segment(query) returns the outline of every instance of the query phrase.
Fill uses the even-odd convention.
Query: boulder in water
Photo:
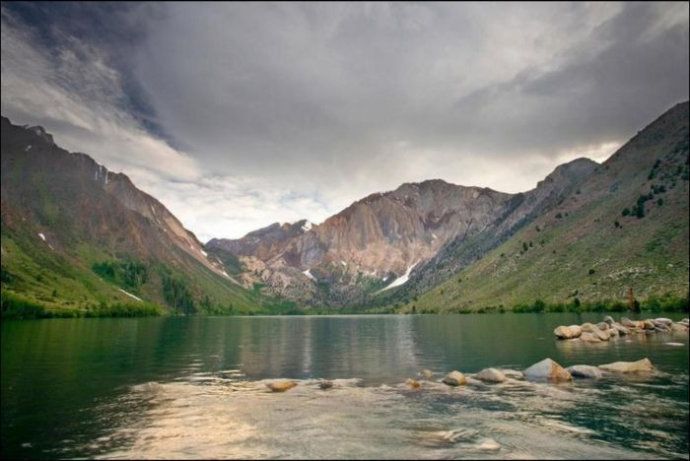
[[[577,338],[581,335],[582,331],[581,327],[578,325],[572,325],[568,326],[561,326],[557,327],[554,331],[554,335],[560,339],[572,339]]]
[[[493,368],[488,368],[482,370],[474,376],[475,378],[485,382],[496,383],[504,382],[506,380],[506,376],[500,370]]]
[[[620,336],[629,335],[630,333],[629,329],[618,323],[615,323],[612,325],[612,329],[615,329]]]
[[[612,325],[614,323],[614,319],[610,316],[605,316],[603,320],[605,322],[610,325]]]
[[[583,333],[590,333],[598,337],[602,341],[608,341],[610,338],[610,334],[606,331],[604,331],[597,326],[590,323],[584,323],[581,327]],[[608,329],[608,324],[603,324],[606,325]]]
[[[683,332],[687,333],[689,331],[688,326],[682,323],[678,322],[677,323],[673,323],[671,326],[671,331],[676,332]]]
[[[267,387],[273,392],[284,392],[298,385],[293,381],[286,380],[284,381],[278,381],[266,384]]]
[[[529,367],[523,372],[526,378],[532,380],[546,380],[554,382],[560,382],[573,380],[570,373],[560,365],[551,359],[547,358]]]
[[[602,373],[600,369],[594,366],[586,365],[574,365],[566,368],[573,378],[584,379],[597,379],[602,377]]]
[[[323,390],[325,390],[333,388],[334,385],[332,381],[329,381],[325,380],[320,382],[319,383],[319,388]]]
[[[424,369],[418,374],[421,376],[425,379],[429,380],[430,379],[433,377],[433,372],[428,369]]]
[[[456,386],[463,385],[467,383],[465,376],[460,372],[456,370],[449,372],[443,379],[442,382],[448,385],[452,386]]]
[[[598,336],[593,333],[589,332],[583,332],[580,337],[579,339],[582,341],[590,343],[599,343],[602,341]]]
[[[674,322],[670,319],[666,318],[657,318],[652,320],[654,324],[658,326],[662,325],[666,326],[670,326]]]
[[[599,368],[606,371],[618,373],[643,373],[652,372],[654,368],[651,362],[648,358],[646,358],[632,362],[627,362],[621,361],[608,364],[600,365]]]

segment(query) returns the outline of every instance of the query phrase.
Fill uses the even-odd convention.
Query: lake
[[[413,458],[688,458],[688,334],[635,335],[600,344],[555,341],[552,332],[557,325],[601,321],[603,314],[551,314],[410,315],[406,316],[182,317],[127,319],[62,319],[2,322],[1,382],[2,456],[16,458]],[[596,381],[581,380],[559,385],[512,380],[498,385],[478,384],[452,388],[438,382],[451,369],[473,374],[486,366],[520,370],[549,356],[564,366],[649,358],[659,371],[651,376],[612,376]],[[298,380],[298,386],[285,393],[270,393],[265,384],[278,377]],[[415,391],[403,383],[423,369],[434,371],[434,378]],[[317,386],[321,378],[333,380],[334,388],[323,391]]]

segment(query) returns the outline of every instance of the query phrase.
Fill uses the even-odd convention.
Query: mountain
[[[221,258],[228,253],[236,256],[246,269],[239,277],[245,285],[263,284],[269,292],[310,304],[340,306],[350,304],[372,304],[392,293],[406,293],[412,284],[407,280],[416,280],[414,286],[429,286],[441,280],[441,276],[469,263],[569,193],[596,168],[597,164],[589,159],[579,159],[559,167],[533,190],[523,194],[507,194],[484,188],[459,186],[438,180],[404,184],[394,191],[373,194],[357,202],[317,226],[303,220],[292,224],[273,224],[236,240],[214,239],[208,242],[205,249]],[[466,256],[461,252],[471,250]]]
[[[157,200],[134,186],[126,175],[109,171],[86,154],[68,152],[56,145],[42,127],[19,127],[3,117],[1,141],[2,157],[1,207],[2,227],[2,280],[3,302],[14,295],[57,311],[68,311],[78,314],[85,310],[107,309],[109,305],[150,303],[167,307],[173,311],[228,310],[255,311],[263,300],[238,285],[221,261],[208,255],[194,234],[184,228],[178,219]]]
[[[573,192],[539,215],[508,240],[430,290],[418,285],[397,299],[406,305],[402,310],[431,311],[461,311],[501,305],[509,307],[541,300],[548,303],[570,303],[624,300],[630,287],[634,296],[641,299],[652,297],[684,298],[688,295],[689,259],[689,192],[688,101],[675,106],[642,130],[589,175]]]

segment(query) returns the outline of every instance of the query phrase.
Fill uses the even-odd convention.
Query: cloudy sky
[[[485,186],[508,192],[528,191],[558,164],[584,155],[601,162],[646,124],[677,102],[688,99],[689,59],[688,3],[497,4],[361,3],[260,4],[24,3],[2,2],[2,113],[15,123],[43,125],[65,149],[88,153],[111,170],[126,172],[138,186],[159,199],[204,241],[212,237],[237,237],[267,224],[307,218],[317,223],[356,200],[373,192],[394,189],[403,182],[440,178],[457,184]]]

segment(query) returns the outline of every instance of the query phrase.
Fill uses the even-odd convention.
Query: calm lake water
[[[684,334],[639,335],[596,345],[556,341],[551,333],[556,325],[601,320],[602,314],[489,314],[430,316],[240,317],[117,319],[72,319],[2,322],[1,369],[2,458],[102,457],[107,458],[494,458],[688,458],[688,336]],[[659,371],[647,377],[615,377],[557,385],[512,380],[498,385],[473,384],[454,389],[437,382],[452,368],[470,374],[488,366],[520,370],[548,356],[565,366],[650,358]],[[277,377],[298,380],[299,386],[283,394],[271,394],[264,385]],[[424,382],[421,390],[410,390],[403,382],[427,367],[435,373],[434,380]],[[334,388],[324,391],[317,386],[320,378],[334,379]]]

